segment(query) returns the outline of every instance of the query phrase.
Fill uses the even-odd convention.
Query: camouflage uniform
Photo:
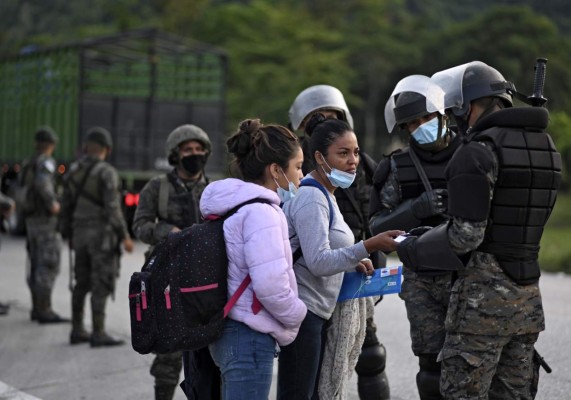
[[[91,291],[91,304],[93,328],[93,335],[104,335],[105,310],[107,298],[114,295],[116,280],[119,274],[120,248],[121,241],[129,236],[125,220],[121,209],[118,174],[113,166],[93,155],[84,155],[70,166],[69,171],[65,178],[65,193],[63,203],[63,225],[68,233],[70,227],[72,241],[75,252],[75,284],[72,295],[73,332],[83,332],[84,305],[87,294]],[[87,173],[87,177],[79,195],[78,188]],[[119,340],[113,344],[122,344]]]
[[[138,239],[150,245],[149,253],[158,242],[167,237],[170,231],[175,227],[183,229],[201,221],[200,216],[199,201],[202,193],[208,182],[207,178],[202,174],[198,181],[183,181],[177,175],[175,168],[168,174],[156,177],[149,181],[140,193],[140,197],[133,221],[133,230]],[[211,374],[212,368],[216,368],[212,361],[207,348],[192,352],[193,363],[198,363],[192,376],[193,393],[187,393],[188,399],[216,399],[220,389],[219,372]],[[183,352],[164,354],[157,354],[153,362],[150,373],[155,377],[156,398],[170,399],[178,383],[181,369]],[[168,199],[163,199],[166,203],[166,215],[161,215],[161,185],[168,185]],[[210,392],[210,388],[215,388],[215,393]]]
[[[457,151],[448,165],[446,173],[449,197],[448,210],[451,220],[415,238],[408,239],[399,244],[397,251],[402,260],[417,269],[445,269],[457,271],[457,278],[453,284],[445,324],[446,338],[438,359],[442,364],[440,390],[446,399],[533,399],[537,391],[539,365],[534,348],[538,335],[545,327],[541,296],[538,283],[540,274],[538,259],[539,245],[544,226],[552,210],[561,178],[561,158],[549,136],[542,130],[547,126],[548,114],[544,108],[529,107],[500,109],[480,118],[469,131],[464,143]]]
[[[27,189],[26,199],[24,207],[27,242],[27,248],[30,265],[27,280],[32,296],[32,311],[31,316],[32,320],[43,321],[44,316],[54,312],[51,309],[51,295],[57,275],[59,274],[60,268],[61,237],[57,230],[58,217],[50,212],[50,207],[58,201],[55,186],[55,176],[57,165],[53,158],[44,154],[39,154],[24,165],[22,173],[22,183]]]
[[[404,264],[402,288],[399,297],[404,300],[410,327],[410,334],[413,352],[419,359],[419,371],[416,377],[417,387],[421,399],[430,400],[440,399],[439,390],[440,364],[436,361],[445,339],[444,324],[449,300],[452,274],[448,272],[415,273]],[[426,189],[409,154],[409,147],[394,153],[381,161],[374,177],[374,189],[371,193],[370,221],[373,234],[389,229],[409,230],[419,226],[439,224],[445,219],[441,214],[419,219],[413,216],[412,205],[414,201],[425,193]],[[411,139],[411,144],[421,163],[433,188],[445,186],[444,175],[445,166],[460,142],[457,137],[444,148],[434,152],[430,152],[420,149]]]
[[[445,323],[447,336],[439,358],[442,362],[441,390],[447,399],[533,399],[537,388],[530,384],[538,380],[539,366],[534,360],[534,346],[540,332],[545,329],[544,315],[538,282],[527,285],[519,285],[506,275],[494,255],[476,250],[472,252],[466,267],[458,272],[458,278],[453,284],[449,308]],[[451,248],[460,255],[478,247],[484,239],[488,221],[475,221],[454,217],[448,232]],[[490,149],[490,156],[493,161],[492,168],[486,172],[490,187],[489,195],[492,200],[498,173],[497,155]]]

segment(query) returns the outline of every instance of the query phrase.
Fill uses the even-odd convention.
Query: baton
[[[534,357],[536,360],[546,372],[547,373],[551,373],[552,371],[552,369],[547,363],[544,359],[538,352],[535,348],[534,350]]]
[[[545,83],[546,75],[546,70],[547,58],[537,58],[536,61],[534,79],[533,90],[533,94],[527,98],[531,105],[535,107],[541,107],[547,102],[547,98],[543,97],[543,92]]]

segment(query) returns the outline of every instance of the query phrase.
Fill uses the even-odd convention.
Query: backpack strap
[[[241,296],[247,287],[251,283],[251,279],[250,275],[247,275],[242,282],[238,288],[230,298],[224,307],[224,317],[225,319],[232,308]],[[239,204],[230,210],[219,219],[225,220],[238,211],[242,207],[249,204],[257,203],[274,204],[270,201],[265,199],[255,198]],[[254,300],[253,311],[255,315],[260,311],[261,307],[261,303],[256,299],[254,293]]]
[[[225,220],[231,216],[244,206],[249,205],[247,204],[261,203],[270,204],[268,205],[275,204],[270,201],[265,199],[259,198],[255,198],[239,204],[233,208],[231,209],[222,216],[221,215],[220,219]]]
[[[333,206],[332,202],[328,194],[326,189],[316,180],[312,178],[305,178],[301,181],[300,186],[311,186],[316,188],[320,190],[325,196],[328,202],[329,206],[329,211],[330,215],[329,222],[329,229],[331,229],[333,222],[334,215]],[[293,264],[295,264],[298,259],[303,255],[301,245],[293,254]]]
[[[158,205],[158,214],[160,219],[166,220],[168,215],[167,213],[169,194],[169,181],[166,174],[159,177],[160,184],[159,188]]]
[[[238,288],[230,298],[224,307],[224,313],[223,317],[226,318],[232,308],[233,307],[244,292],[247,287],[251,282],[251,278],[250,275],[247,275],[242,282]]]

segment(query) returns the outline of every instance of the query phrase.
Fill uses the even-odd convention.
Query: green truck
[[[0,165],[2,169],[2,191],[9,193],[22,161],[33,153],[33,135],[37,127],[48,124],[56,131],[60,139],[54,156],[59,163],[59,172],[64,173],[66,166],[80,154],[83,135],[91,126],[101,126],[109,130],[113,138],[114,147],[109,160],[118,169],[123,182],[128,220],[132,215],[138,192],[149,178],[169,168],[165,152],[165,139],[176,126],[190,123],[200,126],[211,136],[213,151],[207,171],[212,176],[220,175],[224,172],[225,100],[227,73],[227,57],[223,51],[207,44],[191,41],[154,29],[141,29],[111,36],[94,38],[67,45],[42,49],[28,47],[21,50],[19,54],[0,58]]]

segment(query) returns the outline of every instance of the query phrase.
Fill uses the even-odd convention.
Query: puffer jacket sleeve
[[[249,214],[244,220],[243,228],[245,261],[251,278],[254,292],[266,311],[287,328],[298,328],[307,313],[306,305],[297,297],[297,288],[292,266],[291,251],[287,234],[287,223],[281,209],[267,204],[256,204],[249,207]]]

